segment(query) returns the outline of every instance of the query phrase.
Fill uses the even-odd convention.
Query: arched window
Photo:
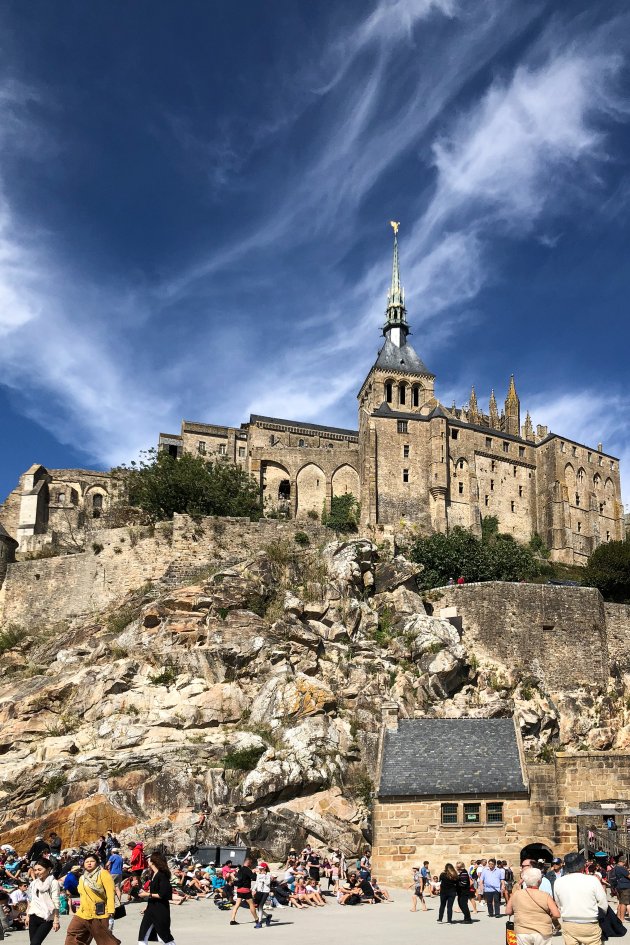
[[[304,439],[299,439],[298,443],[298,447],[302,448],[305,446],[305,442]]]
[[[399,405],[406,405],[406,386],[404,383],[400,383],[398,388],[399,396]]]
[[[387,403],[391,403],[393,399],[393,393],[392,388],[393,386],[391,381],[387,381],[385,384],[385,399]]]
[[[103,506],[103,495],[99,493],[95,493],[92,497],[92,517],[95,519],[100,518]]]
[[[278,493],[278,499],[282,501],[290,500],[290,480],[283,480],[279,482]]]
[[[415,408],[419,406],[420,398],[420,389],[418,385],[414,385],[412,391],[412,404]]]

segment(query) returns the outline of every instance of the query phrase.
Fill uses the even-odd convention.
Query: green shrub
[[[630,541],[611,541],[600,545],[589,558],[584,573],[584,583],[598,588],[606,600],[618,602],[630,602]]]
[[[307,517],[312,520],[315,521],[319,520],[319,515],[317,511],[313,509],[310,509],[307,513]]]
[[[246,748],[236,749],[227,753],[223,759],[224,769],[233,770],[250,771],[254,769],[265,750],[264,746],[252,746]]]
[[[113,633],[121,633],[139,614],[139,607],[125,606],[107,618],[107,630]]]
[[[295,533],[294,539],[297,544],[301,546],[306,546],[310,545],[310,539],[308,535],[303,531],[299,531]]]
[[[155,675],[150,675],[149,679],[152,685],[162,685],[168,687],[176,681],[178,674],[176,668],[169,665],[164,667],[162,671]]]
[[[360,511],[360,506],[355,497],[352,493],[344,493],[346,494],[332,497],[330,513],[325,511],[322,514],[322,523],[327,527],[342,533],[353,533],[358,531],[358,526]]]
[[[55,775],[54,775],[46,781],[41,784],[39,795],[43,797],[48,797],[58,792],[67,782],[66,774],[60,773]]]
[[[9,624],[4,630],[0,631],[0,654],[4,653],[12,649],[20,643],[24,639],[26,632],[24,629],[14,624]]]

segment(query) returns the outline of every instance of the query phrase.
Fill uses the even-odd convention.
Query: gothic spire
[[[505,402],[505,413],[506,421],[505,426],[506,432],[516,436],[520,436],[520,402],[515,388],[514,375],[511,374],[508,391]]]
[[[397,234],[399,226],[399,222],[391,221],[390,224],[394,231],[394,242],[391,286],[389,292],[386,313],[386,320],[382,333],[398,347],[402,347],[405,343],[409,328],[407,323],[404,296],[404,290],[401,285],[400,278],[398,246]]]
[[[489,404],[489,418],[490,426],[498,429],[500,425],[497,403],[494,391],[492,389]]]
[[[469,402],[469,417],[470,421],[474,423],[479,420],[479,415],[478,404],[475,389],[472,385],[471,392]]]

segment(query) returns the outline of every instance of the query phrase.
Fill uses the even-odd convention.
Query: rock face
[[[453,623],[428,613],[416,583],[419,567],[401,557],[381,559],[374,543],[358,540],[329,543],[321,552],[281,542],[190,585],[174,589],[146,588],[105,612],[62,625],[54,623],[54,600],[50,600],[50,623],[23,637],[0,656],[0,753],[2,757],[0,825],[3,840],[24,845],[37,832],[56,828],[66,845],[92,840],[105,829],[184,850],[194,843],[233,843],[237,835],[270,857],[283,857],[291,844],[312,840],[354,851],[369,837],[369,806],[374,774],[381,702],[396,700],[405,714],[501,716],[518,712],[526,750],[543,755],[548,746],[626,747],[630,742],[624,681],[616,695],[596,689],[546,692],[540,680],[514,678],[509,666],[479,661]],[[198,823],[201,804],[208,810],[203,825]]]

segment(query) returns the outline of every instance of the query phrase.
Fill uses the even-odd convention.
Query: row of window
[[[579,455],[577,446],[573,445],[572,448],[572,454],[575,458]],[[587,462],[591,463],[593,460],[593,454],[591,451],[587,451]],[[566,451],[566,443],[563,441],[561,441],[560,446],[560,451],[565,454]],[[598,456],[598,464],[600,467],[603,466],[604,461],[602,456]],[[613,470],[615,469],[615,463],[613,460],[609,460],[610,469]]]
[[[421,386],[415,385],[411,388],[410,395],[410,401],[412,406],[417,407],[420,405],[420,396]],[[398,392],[398,404],[404,406],[407,402],[407,385],[404,383],[400,383],[397,388]],[[394,385],[392,381],[386,381],[384,388],[385,401],[390,405],[393,401]]]
[[[466,802],[462,804],[455,802],[441,804],[441,824],[479,824],[483,822],[487,824],[503,824],[503,802],[487,802],[483,805],[479,802]],[[482,815],[485,819],[482,822]]]
[[[207,445],[205,441],[198,441],[198,452],[201,454],[206,454],[207,450]],[[227,451],[227,445],[222,443],[218,447],[218,455],[226,455]],[[245,458],[247,454],[246,447],[238,447],[238,456],[241,458]]]

